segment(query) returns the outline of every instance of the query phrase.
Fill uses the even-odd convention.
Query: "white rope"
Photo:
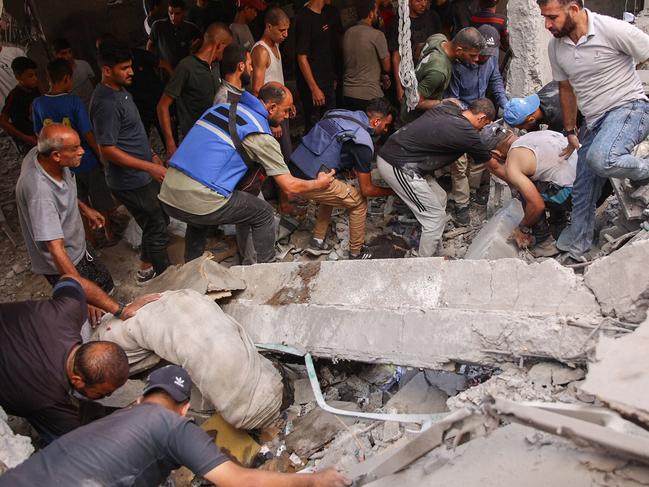
[[[398,33],[399,53],[401,58],[399,70],[399,74],[403,88],[404,86],[406,104],[409,111],[414,110],[419,101],[418,83],[416,78],[414,60],[412,54],[409,6],[409,0],[398,0],[398,20],[399,18]]]

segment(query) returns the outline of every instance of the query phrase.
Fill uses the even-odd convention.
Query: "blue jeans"
[[[578,151],[577,171],[572,196],[572,212],[571,223],[561,234],[557,242],[557,247],[574,258],[578,258],[590,250],[594,237],[596,204],[601,194],[602,189],[608,177],[639,179],[649,178],[649,160],[635,157],[630,152],[649,135],[649,102],[642,100],[636,100],[608,112],[591,127],[582,127],[580,134],[581,147]]]

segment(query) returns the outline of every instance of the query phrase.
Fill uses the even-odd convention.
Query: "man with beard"
[[[211,106],[217,90],[221,82],[219,71],[219,62],[222,58],[225,49],[232,41],[232,34],[227,26],[219,21],[208,26],[204,35],[201,47],[197,52],[182,59],[176,69],[157,105],[157,112],[164,139],[168,158],[176,151],[176,136],[173,132],[170,111],[171,106],[175,103],[181,137],[186,135],[194,123],[206,109]]]
[[[232,43],[225,49],[221,63],[221,75],[223,79],[214,99],[214,104],[231,103],[238,101],[246,87],[250,85],[252,68],[251,54],[245,47],[237,43]]]
[[[584,255],[591,247],[594,233],[596,204],[607,177],[628,178],[639,184],[649,181],[649,160],[632,156],[633,148],[649,135],[649,103],[634,65],[649,59],[649,36],[626,22],[597,14],[583,7],[583,0],[537,0],[547,28],[555,38],[550,41],[548,49],[554,79],[559,82],[560,101],[563,114],[564,128],[563,133],[568,139],[568,145],[562,154],[565,158],[578,148],[577,173],[573,193],[572,224],[562,232],[556,246],[567,253],[567,260],[584,260]],[[577,108],[585,116],[585,124],[578,133],[576,126]]]
[[[207,110],[194,125],[169,161],[169,169],[159,196],[167,213],[171,216],[187,223],[185,254],[186,262],[199,257],[205,249],[207,233],[211,226],[226,224],[247,225],[252,232],[252,239],[258,263],[271,262],[275,257],[275,236],[273,207],[255,195],[238,189],[249,170],[249,165],[262,167],[267,176],[273,177],[280,189],[290,194],[299,193],[327,187],[333,180],[335,171],[320,172],[315,180],[307,181],[294,178],[285,163],[278,142],[272,135],[270,127],[278,125],[288,117],[293,103],[291,92],[284,86],[276,82],[270,82],[261,87],[258,99],[248,92],[242,92],[233,121],[236,126],[236,138],[231,137],[229,125],[230,104],[217,105]],[[244,157],[235,146],[246,152]]]
[[[114,197],[126,207],[143,231],[141,250],[142,265],[137,274],[137,280],[142,283],[163,272],[169,265],[167,250],[168,239],[167,230],[168,220],[157,199],[160,185],[166,173],[162,160],[152,152],[144,127],[132,96],[125,88],[132,83],[133,74],[131,49],[126,45],[116,40],[106,40],[100,44],[98,51],[98,63],[101,67],[102,79],[95,89],[92,98],[90,113],[101,158],[106,165],[106,174],[108,186]]]

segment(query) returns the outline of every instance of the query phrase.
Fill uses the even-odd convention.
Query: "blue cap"
[[[504,109],[504,120],[509,125],[515,127],[524,123],[527,117],[534,113],[540,106],[540,99],[536,93],[525,98],[513,98],[507,103]]]
[[[168,365],[152,372],[149,376],[143,392],[143,396],[154,390],[160,389],[165,391],[177,402],[182,403],[190,399],[192,383],[191,379],[187,371],[181,367],[174,365]]]

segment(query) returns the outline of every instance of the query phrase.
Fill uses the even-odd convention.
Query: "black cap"
[[[188,373],[184,368],[174,365],[168,365],[152,372],[147,379],[147,383],[143,391],[143,396],[154,390],[160,389],[166,392],[177,402],[182,403],[190,399],[191,394],[192,382]]]

